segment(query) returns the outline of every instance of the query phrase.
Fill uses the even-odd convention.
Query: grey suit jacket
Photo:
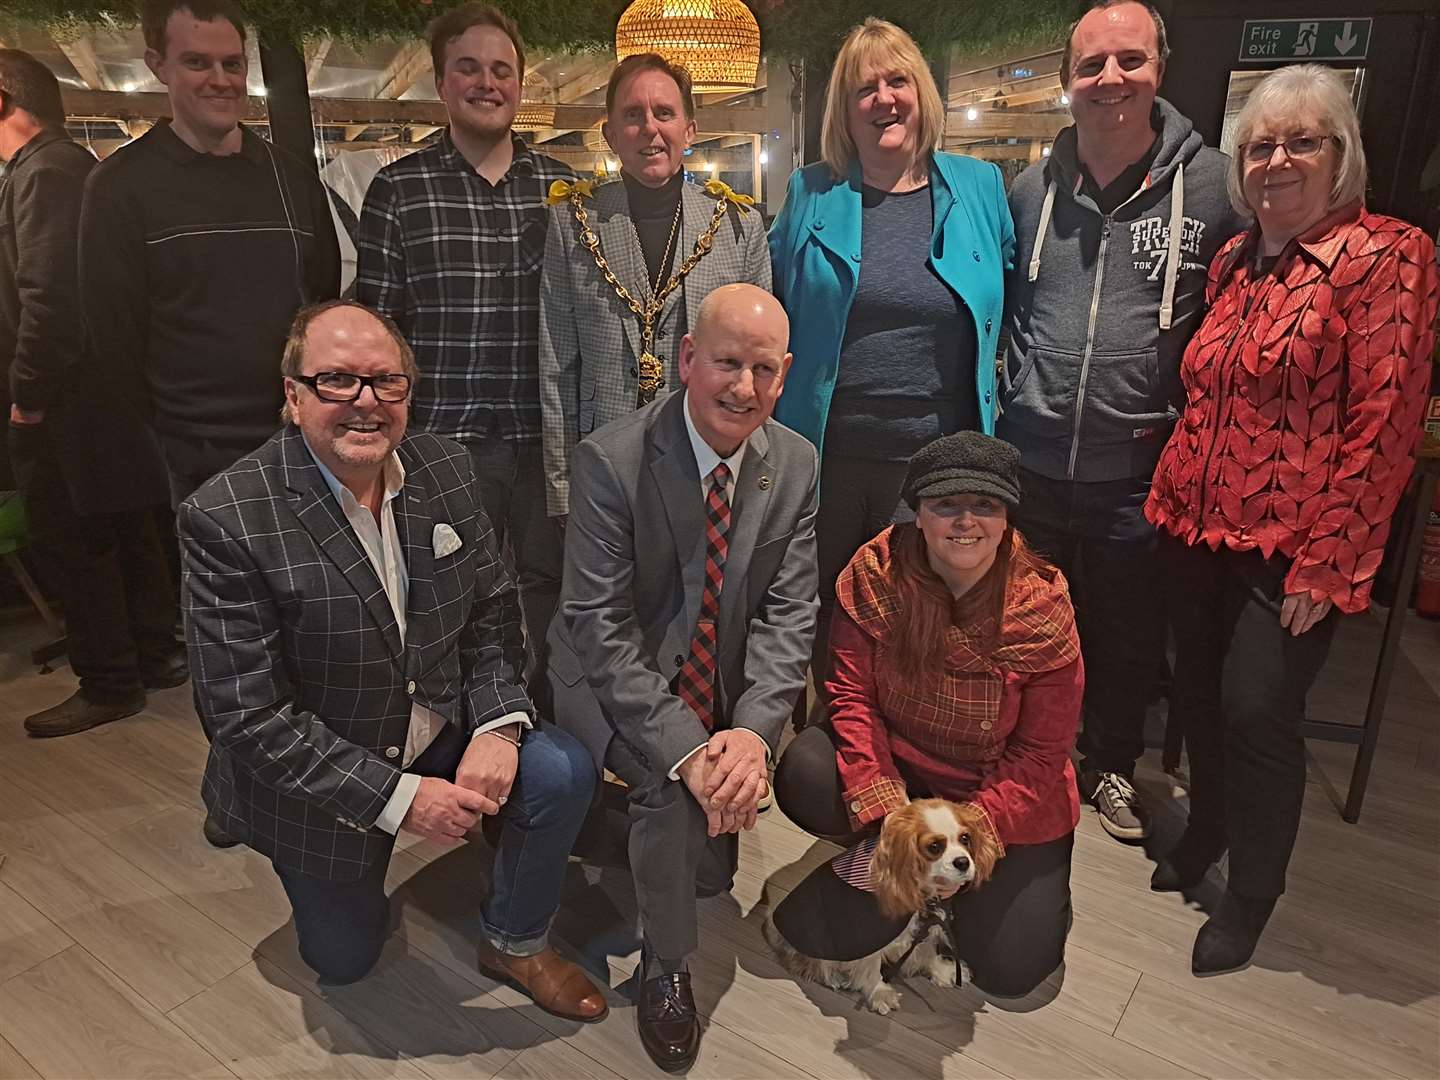
[[[676,394],[631,413],[576,446],[561,600],[549,633],[549,669],[557,722],[579,738],[602,766],[612,738],[622,738],[637,758],[661,776],[709,736],[695,714],[670,688],[688,653],[699,615],[706,547],[701,481],[683,416],[684,394]],[[818,467],[816,451],[806,439],[771,420],[752,435],[736,481],[718,628],[720,725],[755,730],[774,752],[805,678],[818,612],[815,527]]]
[[[568,202],[552,207],[540,288],[539,372],[547,509],[552,516],[568,512],[571,458],[576,443],[600,427],[636,409],[638,379],[636,362],[642,351],[639,320],[606,283],[589,252],[580,243],[573,207]],[[743,213],[732,206],[709,254],[703,257],[666,305],[658,322],[654,351],[665,363],[666,374],[661,396],[678,389],[679,345],[703,299],[717,286],[741,282],[771,290],[771,266],[763,220],[758,208]],[[647,293],[644,257],[631,220],[624,182],[617,181],[598,187],[586,207],[603,255],[620,282],[641,303]],[[694,250],[695,242],[712,220],[716,201],[693,184],[682,184],[682,218],[675,267]]]
[[[295,426],[289,427],[204,485],[178,508],[186,631],[196,705],[211,746],[203,783],[204,800],[227,832],[288,869],[331,880],[353,880],[390,851],[392,838],[371,828],[397,785],[413,700],[423,703],[465,733],[512,711],[534,712],[518,680],[523,653],[516,589],[496,550],[493,533],[479,501],[468,453],[457,444],[430,434],[408,435],[397,450],[407,478],[393,508],[410,580],[404,643],[380,580]],[[433,527],[447,523],[463,542],[459,549],[437,558],[433,550]]]

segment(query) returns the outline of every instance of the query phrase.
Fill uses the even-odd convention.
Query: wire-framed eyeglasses
[[[1271,160],[1277,148],[1283,147],[1288,158],[1295,159],[1304,159],[1316,156],[1321,150],[1327,140],[1334,137],[1327,135],[1299,135],[1284,140],[1262,139],[1245,143],[1241,148],[1244,159],[1251,163],[1263,163]]]

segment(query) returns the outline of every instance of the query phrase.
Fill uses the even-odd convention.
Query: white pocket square
[[[450,524],[440,523],[434,526],[432,534],[432,543],[433,553],[436,558],[442,558],[462,548],[462,541]]]

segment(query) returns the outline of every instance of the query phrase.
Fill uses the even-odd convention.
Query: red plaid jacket
[[[952,626],[947,632],[949,652],[938,681],[924,688],[905,684],[887,671],[886,644],[901,617],[890,574],[890,528],[860,549],[837,581],[838,604],[830,634],[834,675],[828,683],[838,763],[848,811],[856,829],[905,804],[910,793],[974,802],[986,811],[1001,844],[1039,844],[1069,834],[1078,822],[1079,806],[1070,754],[1079,720],[1084,676],[1067,584],[1058,570],[1016,573],[1008,587],[1005,618],[998,647],[984,656],[975,650],[973,637]]]
[[[1284,586],[1286,594],[1306,590],[1349,614],[1366,609],[1394,512],[1410,474],[1427,394],[1437,297],[1435,247],[1422,231],[1396,219],[1369,213],[1356,202],[1328,216],[1287,248],[1269,275],[1255,273],[1256,230],[1232,240],[1213,260],[1207,288],[1208,314],[1185,350],[1181,372],[1187,396],[1184,412],[1157,466],[1145,512],[1150,520],[1186,542],[1281,554],[1293,561]]]

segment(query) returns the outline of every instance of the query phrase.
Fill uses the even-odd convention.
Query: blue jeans
[[[521,746],[517,774],[508,799],[499,816],[503,826],[493,868],[490,893],[480,909],[480,932],[493,947],[509,955],[532,956],[546,948],[548,929],[557,910],[569,854],[590,805],[596,777],[592,758],[574,738],[548,723],[527,733]],[[389,856],[375,861],[357,881],[331,881],[275,867],[292,905],[302,959],[321,976],[331,982],[353,982],[367,973],[379,957],[390,928],[389,900],[383,891]],[[407,769],[410,773],[452,779],[469,740],[449,724],[435,742]]]

